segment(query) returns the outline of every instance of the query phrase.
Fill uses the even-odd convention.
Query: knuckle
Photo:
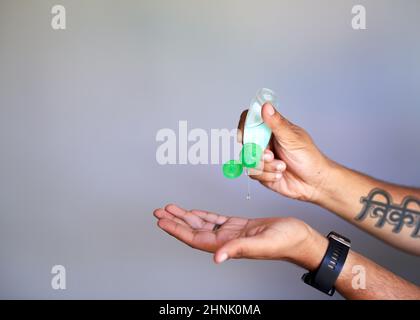
[[[235,257],[239,258],[244,256],[244,251],[245,251],[242,245],[239,245],[236,250],[235,255]]]
[[[297,125],[295,125],[295,124],[288,121],[288,124],[291,131],[295,133],[295,134],[300,136],[305,134],[303,133],[305,133],[303,129]]]
[[[261,175],[249,175],[249,177],[253,180],[260,181],[261,179]]]

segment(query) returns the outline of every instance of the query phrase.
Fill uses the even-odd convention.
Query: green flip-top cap
[[[223,165],[223,173],[226,178],[233,179],[240,177],[243,171],[243,166],[240,161],[234,160],[230,160]]]

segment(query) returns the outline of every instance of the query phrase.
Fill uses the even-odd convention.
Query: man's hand
[[[420,204],[420,189],[400,186],[384,182],[346,168],[327,158],[316,146],[308,134],[301,128],[288,121],[274,109],[272,105],[266,103],[262,109],[262,117],[273,133],[268,149],[264,153],[263,160],[258,169],[251,170],[250,177],[261,182],[265,186],[287,197],[312,202],[325,208],[382,240],[411,254],[420,255],[419,234],[418,227],[420,222],[415,219],[420,207],[414,203]],[[382,194],[386,193],[390,195],[390,199],[385,201],[384,206],[392,199],[392,205],[403,210],[404,199],[412,199],[412,208],[407,217],[395,215],[391,216],[382,223],[378,223],[378,218],[373,215],[363,215],[364,219],[360,218],[363,208],[362,197],[366,197],[374,190],[380,190]],[[238,139],[241,143],[246,114],[245,110],[241,116],[239,124]],[[401,228],[395,228],[396,224],[401,224]]]
[[[332,164],[330,160],[320,152],[306,131],[290,122],[277,112],[271,104],[267,103],[262,107],[262,115],[263,119],[267,125],[272,131],[273,135],[268,148],[265,150],[263,158],[264,163],[259,164],[261,169],[256,169],[250,170],[250,177],[261,182],[266,187],[285,196],[296,199],[315,202],[320,195],[322,187],[327,179],[329,170]],[[238,141],[242,142],[243,129],[247,111],[244,111],[240,118],[238,129]]]
[[[327,240],[320,235],[302,221],[292,218],[273,218],[251,219],[224,216],[209,212],[198,210],[187,211],[175,205],[168,205],[163,209],[155,209],[154,214],[158,220],[158,226],[165,231],[193,248],[213,253],[215,262],[220,263],[231,258],[268,259],[280,259],[290,261],[310,270],[314,269],[319,265],[327,246]]]
[[[175,205],[168,205],[163,209],[155,209],[154,214],[158,219],[158,226],[171,235],[194,248],[214,253],[214,259],[217,264],[232,258],[269,259],[278,259],[290,261],[310,271],[317,269],[320,264],[328,246],[328,240],[303,222],[293,218],[274,218],[252,219],[229,217],[199,210],[187,211]],[[346,262],[335,285],[336,289],[347,299],[420,299],[420,288],[400,278],[351,250],[348,255]],[[365,291],[353,287],[353,266],[364,266],[368,275]]]

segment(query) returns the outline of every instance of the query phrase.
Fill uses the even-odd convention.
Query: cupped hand
[[[220,263],[228,259],[235,258],[264,259],[280,259],[290,261],[305,267],[312,262],[314,252],[313,240],[314,231],[302,221],[292,218],[270,218],[250,219],[225,216],[210,212],[199,210],[193,210],[189,211],[172,204],[154,211],[154,215],[158,220],[158,226],[169,234],[193,248],[213,253],[215,262]]]
[[[289,121],[276,111],[271,104],[267,103],[262,107],[262,116],[264,121],[271,130],[273,134],[269,146],[264,152],[262,161],[257,169],[250,170],[250,177],[260,182],[268,188],[285,196],[296,199],[315,202],[319,197],[323,187],[326,183],[330,169],[334,163],[321,153],[321,152],[316,146],[307,132]],[[241,114],[238,129],[238,140],[242,143],[242,137],[247,110]]]

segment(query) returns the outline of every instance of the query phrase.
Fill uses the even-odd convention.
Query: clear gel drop
[[[250,182],[249,173],[249,169],[246,169],[247,183],[247,191],[246,200],[250,200],[251,199],[250,190]]]

